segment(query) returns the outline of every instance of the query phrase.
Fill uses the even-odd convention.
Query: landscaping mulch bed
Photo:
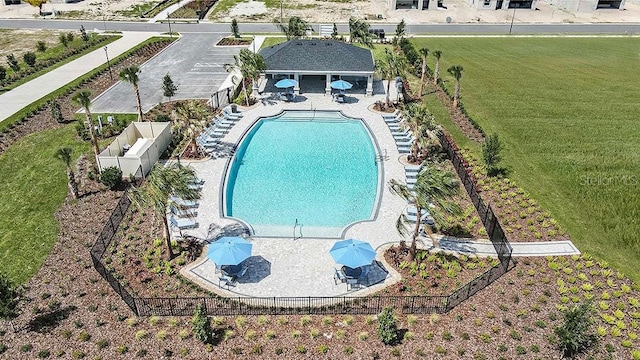
[[[543,210],[540,206],[524,189],[520,188],[508,178],[487,176],[484,166],[470,151],[461,148],[461,155],[466,163],[467,171],[475,180],[485,204],[490,204],[501,224],[509,240],[514,242],[523,241],[535,241],[570,240],[569,235],[561,228],[556,220],[552,218],[550,213]]]
[[[118,81],[117,75],[122,68],[143,63],[149,59],[171,42],[157,42],[149,45],[117,64],[112,64],[112,73],[116,75],[111,79],[108,71],[106,71],[87,83],[81,88],[90,90],[93,97],[97,96]],[[28,118],[4,132],[0,133],[0,154],[4,152],[8,147],[16,141],[30,134],[41,131],[60,127],[65,125],[57,122],[53,119],[48,108]],[[79,108],[70,101],[73,93],[59,97],[57,100],[60,105],[63,116],[69,121],[73,121],[73,117],[75,113]]]
[[[242,46],[251,44],[253,40],[252,39],[238,38],[240,39],[232,38],[223,38],[215,45],[218,46]]]
[[[431,252],[424,250],[418,250],[415,261],[407,261],[408,249],[400,246],[393,246],[386,251],[384,255],[386,262],[392,266],[403,277],[400,282],[379,292],[380,295],[402,296],[449,295],[454,291],[488,270],[490,268],[498,263],[498,259],[471,257],[463,255],[456,256],[439,252]]]
[[[458,108],[454,108],[451,98],[439,87],[435,87],[431,85],[434,89],[437,96],[440,101],[446,109],[449,114],[451,119],[458,127],[466,137],[476,142],[481,143],[484,141],[484,135],[473,125],[468,117]]]

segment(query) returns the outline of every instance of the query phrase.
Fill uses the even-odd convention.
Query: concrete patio
[[[350,292],[344,283],[335,284],[333,277],[335,270],[340,267],[329,254],[329,250],[337,238],[293,238],[293,223],[291,238],[260,237],[252,236],[253,256],[245,261],[249,271],[229,290],[220,288],[214,264],[204,255],[182,270],[182,274],[210,290],[222,295],[267,297],[272,296],[318,296],[361,295],[374,292],[399,280],[399,275],[383,262],[382,256],[384,248],[401,240],[395,228],[395,222],[407,203],[389,192],[386,185],[391,178],[405,180],[404,168],[391,133],[379,113],[368,109],[377,101],[384,100],[383,83],[376,82],[374,96],[365,98],[364,93],[348,93],[351,100],[347,103],[336,103],[331,96],[324,96],[324,82],[319,80],[317,84],[310,82],[303,85],[301,95],[293,102],[286,102],[276,99],[272,92],[263,92],[257,104],[249,108],[241,108],[243,116],[224,138],[222,143],[210,160],[189,163],[205,181],[197,217],[199,228],[181,231],[182,233],[213,241],[223,235],[246,235],[249,231],[242,223],[223,216],[222,191],[226,166],[232,157],[232,149],[239,144],[245,131],[252,126],[259,117],[273,116],[284,110],[341,110],[346,116],[362,119],[370,129],[374,137],[377,155],[384,156],[378,165],[382,170],[378,185],[381,189],[374,220],[357,223],[344,230],[342,238],[355,238],[370,242],[377,254],[384,273],[374,274],[378,284]],[[262,80],[260,88],[271,90],[272,81]]]

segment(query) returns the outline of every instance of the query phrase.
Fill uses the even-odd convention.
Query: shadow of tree
[[[67,319],[71,313],[77,310],[76,306],[71,305],[48,313],[38,315],[28,323],[27,328],[28,326],[29,331],[32,331],[40,333],[46,333],[50,331],[59,325],[61,321]]]

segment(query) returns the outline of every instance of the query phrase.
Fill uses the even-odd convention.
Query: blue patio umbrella
[[[252,244],[245,239],[240,237],[222,237],[208,246],[207,257],[214,262],[217,266],[230,265],[237,265],[246,259],[251,256]]]
[[[298,85],[298,83],[296,80],[290,79],[282,79],[275,84],[275,87],[278,88],[282,89],[283,88],[287,88],[294,87]]]
[[[375,257],[376,253],[369,243],[354,239],[348,239],[336,242],[330,250],[330,254],[337,263],[345,265],[352,268],[360,267],[366,265],[371,264]]]
[[[346,90],[351,89],[353,85],[350,83],[346,81],[339,79],[341,80],[337,80],[330,83],[331,88],[339,90]]]

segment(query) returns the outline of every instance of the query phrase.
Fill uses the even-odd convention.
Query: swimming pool
[[[345,226],[355,222],[372,219],[379,186],[379,172],[374,145],[368,130],[361,120],[349,118],[337,111],[286,111],[277,116],[258,120],[246,134],[229,164],[225,184],[224,215],[242,220],[253,228],[255,235],[293,237],[295,225],[295,236],[310,237],[339,237]]]

